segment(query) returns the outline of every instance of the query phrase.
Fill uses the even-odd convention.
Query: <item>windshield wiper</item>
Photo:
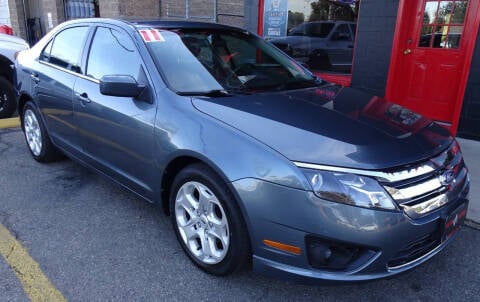
[[[223,97],[230,96],[230,95],[227,91],[218,89],[212,89],[214,90],[204,91],[181,91],[177,92],[178,95],[185,96],[199,96],[218,97]]]

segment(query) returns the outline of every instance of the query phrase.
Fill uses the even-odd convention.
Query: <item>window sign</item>
[[[264,25],[263,23],[264,30],[264,34],[266,38],[275,38],[285,36],[287,32],[287,19],[288,13],[287,6],[287,0],[265,0],[264,5]]]

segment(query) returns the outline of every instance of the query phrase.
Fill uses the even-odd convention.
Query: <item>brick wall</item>
[[[120,11],[119,0],[99,0],[98,2],[100,17],[108,18],[112,17],[116,17],[120,16]]]
[[[125,17],[153,18],[158,18],[160,13],[160,5],[158,0],[138,0],[134,1],[130,0],[98,0],[99,10],[100,17],[106,18]]]
[[[362,0],[360,7],[354,59],[353,63],[352,86],[358,88],[368,91],[376,95],[384,96],[385,92],[391,55],[399,2],[399,0]]]
[[[464,98],[458,132],[459,136],[462,136],[468,138],[480,139],[480,63],[480,31],[477,37],[476,44],[473,56],[468,80]]]
[[[164,19],[188,19],[194,21],[199,21],[214,22],[216,19],[218,23],[244,27],[244,1],[222,0],[217,0],[217,4],[216,8],[217,16],[215,16],[215,1],[211,0],[189,0],[189,6],[188,15],[187,17],[186,4],[186,0],[163,0],[161,3],[161,17]],[[237,16],[230,16],[232,15],[239,15]]]
[[[63,0],[43,0],[42,4],[43,12],[42,21],[44,22],[45,28],[47,32],[50,30],[57,25],[65,21],[65,16],[64,5]],[[52,19],[52,28],[49,25],[48,15],[50,12]]]
[[[14,35],[16,35],[24,39],[27,39],[25,23],[25,17],[24,12],[23,5],[21,0],[8,0],[9,9],[11,26],[14,32]],[[28,7],[26,7],[26,11],[28,11]]]
[[[123,16],[146,17],[159,17],[160,10],[159,9],[159,0],[139,0],[135,1],[127,0],[120,0],[119,3],[120,11],[120,15]]]

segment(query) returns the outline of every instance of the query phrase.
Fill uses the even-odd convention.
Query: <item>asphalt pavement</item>
[[[480,301],[480,230],[468,227],[463,228],[454,242],[438,255],[414,270],[389,279],[357,284],[334,286],[306,286],[263,277],[248,270],[224,278],[214,277],[201,272],[187,259],[176,240],[169,218],[164,215],[161,207],[147,203],[133,194],[104,178],[67,159],[51,164],[40,164],[34,161],[29,154],[20,129],[0,129],[0,223],[9,229],[39,264],[43,272],[68,301],[306,301]],[[14,273],[0,256],[0,301],[29,301]]]

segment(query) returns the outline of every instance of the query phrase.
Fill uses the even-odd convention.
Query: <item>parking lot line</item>
[[[26,294],[32,302],[41,301],[50,301],[55,302],[62,301],[66,301],[62,294],[49,280],[42,271],[38,263],[29,255],[27,251],[4,226],[0,224],[0,253],[16,274],[21,283]]]
[[[20,121],[18,117],[16,117],[14,118],[0,119],[0,129],[6,128],[10,128],[19,127],[20,125]]]

